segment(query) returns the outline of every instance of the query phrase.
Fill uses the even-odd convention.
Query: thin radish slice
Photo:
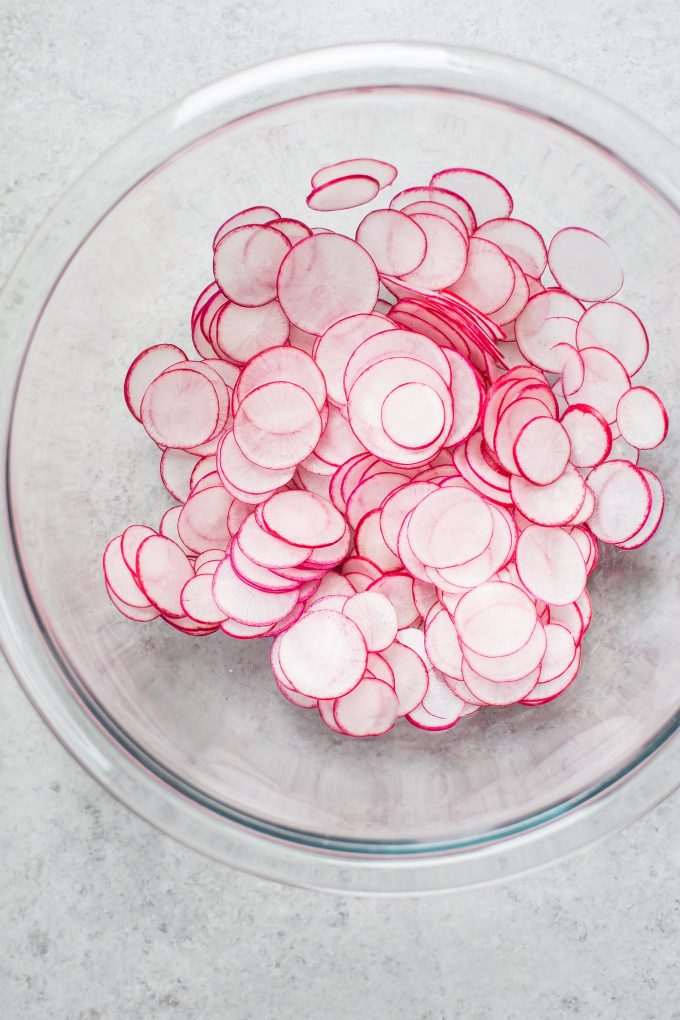
[[[551,358],[551,351],[555,344],[561,341],[573,342],[574,347],[578,323],[584,311],[583,306],[577,299],[559,290],[546,290],[532,296],[515,323],[515,336],[522,354],[533,364],[548,371],[558,371],[560,366],[559,359]],[[552,323],[553,319],[558,319],[559,323]]]
[[[549,623],[555,623],[564,626],[569,632],[573,638],[576,645],[580,645],[585,630],[583,616],[577,604],[562,606],[549,606]]]
[[[279,214],[273,208],[265,206],[253,206],[241,211],[228,219],[222,224],[216,233],[213,242],[213,249],[217,248],[220,242],[225,235],[240,226],[249,226],[257,224],[266,224],[278,218]]]
[[[383,575],[379,568],[371,561],[362,557],[356,556],[349,556],[342,565],[342,570],[348,573],[354,572],[363,573],[370,577],[371,581],[380,579]]]
[[[498,707],[503,707],[518,703],[529,696],[537,688],[540,672],[538,667],[525,677],[501,683],[490,680],[482,676],[465,664],[464,669],[464,681],[471,694],[488,705]]]
[[[618,543],[619,548],[630,550],[641,547],[653,537],[660,523],[663,514],[665,499],[663,485],[655,474],[648,469],[640,468],[651,491],[652,503],[647,519],[642,527],[630,540]]]
[[[381,529],[381,509],[377,507],[363,516],[356,527],[355,538],[355,545],[360,556],[370,559],[385,573],[401,569],[402,564],[399,559],[386,544]]]
[[[259,627],[247,625],[231,619],[228,619],[219,625],[219,629],[228,636],[241,640],[249,640],[261,637],[269,636],[270,626]]]
[[[214,455],[201,458],[200,460],[194,462],[194,466],[190,478],[190,492],[194,490],[199,483],[208,476],[215,473],[217,469],[217,459]]]
[[[609,299],[620,290],[623,283],[623,272],[614,252],[602,237],[584,228],[568,227],[558,232],[553,238],[549,247],[548,260],[551,272],[559,284],[565,291],[582,300],[589,301],[603,301]]]
[[[234,413],[242,401],[252,391],[266,384],[276,382],[289,382],[300,386],[308,392],[320,412],[323,408],[326,400],[326,389],[323,376],[312,357],[303,351],[288,346],[267,349],[255,357],[243,368],[233,394]]]
[[[294,468],[275,470],[258,466],[244,456],[236,442],[231,429],[220,440],[217,453],[217,469],[224,485],[232,494],[246,502],[256,503],[265,498],[280,486],[287,484],[294,472]]]
[[[505,325],[513,322],[527,304],[530,294],[529,286],[527,280],[518,263],[511,256],[506,256],[514,275],[514,282],[512,291],[506,302],[497,311],[488,314],[491,320],[500,325]]]
[[[345,521],[332,504],[315,494],[302,491],[284,491],[273,495],[262,507],[262,523],[271,534],[290,544],[300,546],[329,546],[339,541],[345,533]]]
[[[499,247],[491,242],[475,236],[470,239],[467,262],[464,272],[453,286],[454,292],[485,314],[492,313],[503,307],[509,299],[514,289],[515,277],[511,263]]]
[[[142,400],[141,409],[142,422],[149,436],[156,442],[163,446],[186,449],[195,447],[211,438],[220,420],[220,405],[217,391],[212,382],[198,372],[181,369],[176,371],[166,371],[155,379],[148,387]]]
[[[446,206],[459,214],[464,221],[468,234],[472,234],[477,225],[474,213],[470,205],[461,195],[442,187],[414,187],[403,190],[394,196],[390,202],[390,208],[401,211],[417,202],[430,202]]]
[[[425,384],[416,382],[410,383],[406,382],[399,385],[388,394],[381,407],[381,423],[386,434],[395,443],[408,449],[419,450],[429,446],[441,436],[446,419],[446,412],[444,403],[439,395]]]
[[[241,402],[235,415],[233,429],[234,438],[245,457],[257,466],[278,470],[295,467],[310,454],[321,437],[322,425],[320,416],[312,397],[301,387],[289,382],[272,382],[252,390]]]
[[[420,654],[398,640],[383,652],[382,656],[391,668],[394,676],[394,689],[399,703],[398,716],[402,717],[415,710],[427,693],[429,683],[427,667]]]
[[[524,427],[530,423],[542,419],[552,420],[549,409],[539,399],[521,397],[508,405],[499,417],[494,434],[493,448],[501,467],[509,473],[518,474],[520,470],[515,455],[515,444]]]
[[[182,590],[180,598],[184,613],[189,617],[199,623],[213,625],[224,621],[225,615],[215,604],[212,594],[212,585],[213,579],[210,574],[201,574],[189,579]]]
[[[363,677],[367,662],[367,649],[361,632],[354,622],[341,613],[325,610],[303,615],[281,638],[278,651],[280,666],[288,681],[297,691],[310,697],[327,699],[341,697],[357,686]]]
[[[169,493],[180,502],[184,502],[189,494],[191,486],[190,481],[192,472],[198,461],[197,457],[182,450],[168,448],[163,451],[160,462],[160,473],[162,482]]]
[[[313,210],[327,212],[353,208],[372,201],[380,189],[379,182],[373,177],[355,174],[339,177],[326,182],[314,188],[306,198],[307,205]]]
[[[462,652],[453,620],[445,608],[435,609],[434,615],[428,617],[425,629],[425,649],[430,660],[434,666],[447,676],[457,679],[462,679]]]
[[[404,486],[389,495],[383,502],[381,508],[380,525],[382,534],[386,544],[393,554],[398,555],[398,538],[403,524],[409,513],[429,495],[438,491],[438,486],[429,482],[415,482]]]
[[[145,623],[156,619],[160,616],[160,612],[153,606],[149,604],[141,607],[130,606],[118,597],[108,584],[105,585],[108,597],[119,612],[126,618],[134,622]]]
[[[455,226],[443,218],[427,214],[415,213],[411,218],[424,233],[426,240],[426,254],[415,270],[402,275],[403,282],[412,287],[439,290],[450,286],[461,280],[468,262],[468,238]]]
[[[486,657],[504,657],[516,653],[529,642],[537,623],[536,607],[532,601],[522,590],[511,584],[492,582],[481,585],[465,594],[457,605],[453,619],[460,641],[470,650]]]
[[[397,636],[397,612],[387,597],[375,591],[365,591],[349,598],[342,611],[344,615],[353,620],[362,632],[368,652],[381,652],[390,646]]]
[[[466,704],[468,710],[463,714],[470,714],[470,711],[475,712],[481,707],[487,707],[487,702],[481,700],[475,697],[467,686],[464,681],[445,676],[443,678],[447,685],[456,696],[458,698]]]
[[[597,348],[582,348],[580,352],[584,365],[585,372],[583,384],[573,394],[565,395],[569,404],[585,404],[596,408],[610,424],[616,420],[618,404],[621,398],[630,387],[630,379],[623,366],[615,356],[604,350]]]
[[[348,359],[344,375],[344,391],[348,394],[360,376],[365,370],[389,359],[401,357],[417,361],[436,372],[440,377],[442,382],[448,385],[451,379],[451,372],[448,361],[441,348],[428,338],[416,332],[399,329],[391,329],[369,338],[359,345]],[[395,386],[406,380],[397,378]]]
[[[513,455],[520,472],[528,481],[541,485],[545,485],[555,481],[561,476],[569,462],[571,449],[569,435],[560,422],[550,418],[540,417],[532,420],[522,427],[513,446]]]
[[[413,625],[419,616],[413,597],[412,578],[407,572],[396,572],[385,575],[377,580],[371,581],[366,590],[373,593],[378,593],[386,597],[392,604],[397,614],[398,626],[400,630]]]
[[[205,307],[212,298],[220,294],[219,288],[214,280],[205,287],[196,300],[192,309],[190,320],[191,326],[193,327],[204,311]]]
[[[351,315],[334,323],[320,337],[314,351],[314,358],[324,377],[328,392],[328,396],[335,404],[344,405],[346,401],[346,395],[344,387],[344,376],[348,361],[354,352],[363,342],[381,332],[394,329],[393,323],[384,316],[373,313]]]
[[[290,218],[279,218],[268,221],[266,225],[273,227],[286,236],[291,243],[294,244],[306,237],[311,236],[312,232],[302,221]]]
[[[157,533],[151,528],[144,525],[132,525],[125,529],[121,537],[121,543],[120,550],[128,570],[134,574],[136,570],[136,560],[138,548],[145,539]]]
[[[358,737],[378,736],[387,732],[393,727],[398,716],[399,703],[396,694],[390,685],[381,680],[367,675],[354,690],[335,701],[333,712],[335,721],[340,730],[347,735]]]
[[[291,612],[297,601],[297,591],[283,592],[272,592],[259,589],[242,580],[235,571],[230,560],[226,558],[218,567],[213,577],[213,597],[219,609],[228,617],[248,626],[263,627],[270,627]]]
[[[196,572],[210,564],[220,562],[224,557],[224,550],[220,549],[209,549],[198,555],[194,564],[194,568]]]
[[[526,528],[519,537],[516,553],[516,566],[522,584],[538,599],[554,605],[564,605],[576,601],[585,587],[587,576],[584,560],[577,542],[563,528],[547,528],[534,525]]]
[[[438,216],[445,219],[458,229],[468,238],[470,237],[469,222],[469,218],[465,218],[458,212],[449,206],[437,202],[429,201],[418,201],[403,207],[400,211],[410,216],[419,213]]]
[[[644,525],[652,509],[652,495],[648,481],[641,470],[627,461],[606,461],[588,475],[588,483],[595,496],[595,509],[588,522],[590,529],[597,538],[610,543],[626,542],[633,538]]]
[[[291,566],[297,566],[304,562],[312,552],[311,546],[293,546],[281,539],[275,537],[260,527],[254,513],[244,519],[239,529],[237,536],[238,543],[245,554],[256,563],[274,569]]]
[[[228,513],[233,497],[220,485],[194,492],[189,498],[179,514],[177,527],[180,538],[187,547],[197,553],[201,553],[208,549],[226,546],[230,536],[228,525]]]
[[[180,547],[185,554],[189,557],[196,556],[195,550],[189,548],[182,540],[178,531],[178,520],[183,508],[180,504],[168,509],[163,515],[159,524],[158,533],[166,538],[170,539]]]
[[[322,700],[317,701],[317,709],[322,720],[329,729],[339,734],[345,735],[335,721],[334,710],[336,699]]]
[[[392,184],[397,176],[397,169],[391,163],[369,157],[362,157],[345,160],[326,166],[316,171],[311,179],[312,188],[318,188],[327,183],[344,176],[361,175],[370,176],[378,182],[380,190]]]
[[[130,365],[125,378],[124,387],[124,397],[131,414],[141,422],[141,406],[144,395],[149,385],[163,372],[170,366],[187,360],[185,353],[178,347],[172,344],[160,344],[148,348],[141,352]]]
[[[433,186],[448,189],[460,195],[467,201],[474,211],[477,223],[482,224],[489,220],[510,216],[513,210],[513,201],[509,192],[501,182],[486,172],[469,168],[451,168],[436,173],[431,180]]]
[[[586,486],[581,474],[571,465],[567,465],[565,471],[556,481],[544,486],[538,486],[519,476],[512,476],[510,483],[511,495],[517,509],[533,523],[548,526],[561,526],[570,522],[578,513],[586,497]]]
[[[486,504],[476,493],[460,488],[446,488],[429,495],[415,508],[409,521],[408,532],[409,543],[414,553],[423,563],[436,567],[447,567],[467,562],[479,555],[489,546],[493,531],[493,518]]]
[[[630,376],[635,375],[646,361],[649,349],[649,343],[646,330],[638,316],[626,306],[617,302],[604,302],[592,305],[584,313],[579,321],[576,338],[578,348],[598,347],[606,350],[618,358]]]
[[[300,585],[298,581],[289,579],[269,568],[255,563],[247,557],[236,540],[231,543],[229,550],[229,559],[235,572],[241,580],[250,585],[265,592],[298,592]]]
[[[284,698],[286,700],[298,708],[306,709],[319,708],[317,699],[307,697],[298,693],[292,689],[282,684],[277,680],[276,685],[278,689]]]
[[[277,299],[256,307],[245,307],[230,301],[218,315],[215,330],[215,344],[218,352],[235,362],[242,364],[248,361],[257,354],[269,348],[285,344],[288,339],[290,330],[289,323]]]
[[[445,349],[444,353],[448,361],[451,372],[451,392],[453,400],[454,420],[444,445],[448,447],[452,447],[466,439],[476,427],[479,421],[484,393],[483,385],[479,375],[464,357],[455,350]]]
[[[184,613],[181,603],[181,592],[187,581],[194,576],[194,570],[186,555],[176,543],[166,537],[155,535],[147,538],[142,542],[137,551],[136,574],[141,588],[149,601],[165,616],[183,617]]]
[[[485,656],[474,652],[461,643],[464,658],[463,663],[464,670],[466,665],[479,675],[496,683],[504,683],[523,679],[539,667],[546,648],[546,637],[543,625],[539,620],[528,641],[516,652],[503,656]]]
[[[532,693],[522,700],[523,705],[536,706],[545,704],[562,694],[572,683],[578,674],[582,652],[579,646],[572,662],[565,672],[551,680],[540,683],[535,687]]]
[[[639,449],[647,450],[657,447],[665,440],[668,430],[668,417],[665,407],[656,393],[646,387],[638,386],[625,391],[618,402],[616,413],[616,420],[622,436],[629,444]]]
[[[343,576],[333,571],[329,571],[322,579],[319,587],[314,595],[310,599],[307,606],[310,607],[318,600],[331,595],[343,595],[348,597],[354,594],[354,590],[349,582]]]
[[[417,728],[429,731],[440,731],[452,728],[466,713],[466,703],[454,694],[438,671],[429,668],[428,689],[421,703],[406,715],[407,721]]]
[[[407,476],[394,472],[382,472],[363,480],[353,491],[347,501],[346,512],[348,523],[355,529],[368,511],[378,505],[394,491],[404,485],[408,480]]]
[[[573,637],[569,630],[562,625],[554,623],[547,623],[545,629],[547,642],[546,651],[541,664],[539,683],[550,682],[562,674],[571,666],[577,653],[577,647]]]
[[[310,599],[306,612],[316,612],[324,610],[330,610],[341,613],[350,596],[342,594],[332,594]]]
[[[561,377],[562,392],[566,399],[577,392],[583,384],[585,376],[585,364],[579,351],[571,343],[561,342],[554,345],[552,352],[561,362],[559,370]]]
[[[359,225],[356,232],[356,240],[371,256],[380,274],[402,276],[412,272],[420,266],[425,258],[428,246],[425,231],[412,217],[396,210],[385,209],[369,212]]]
[[[339,234],[318,234],[298,242],[283,259],[278,276],[278,298],[288,318],[300,328],[312,333],[321,334],[334,321],[352,314],[372,311],[378,296],[379,278],[375,265],[369,254],[354,241]]]
[[[585,404],[574,404],[566,410],[561,419],[562,424],[569,437],[571,450],[569,459],[577,467],[593,467],[601,463],[608,457],[612,447],[612,436],[610,427],[603,416],[594,408]]]
[[[547,265],[547,250],[541,234],[530,223],[520,220],[503,217],[487,220],[477,229],[476,235],[492,242],[502,249],[507,256],[515,260],[525,274],[536,279],[541,277]]]
[[[138,582],[136,575],[136,570],[131,569],[124,558],[122,544],[123,536],[117,536],[108,543],[103,556],[103,567],[106,583],[111,592],[122,602],[128,606],[137,609],[148,608],[151,600]]]
[[[291,250],[291,244],[286,236],[274,228],[261,225],[248,225],[236,228],[224,235],[215,250],[213,267],[216,281],[225,295],[231,300],[241,305],[252,307],[266,305],[277,297],[277,277],[283,260]]]
[[[440,587],[471,588],[489,581],[494,575],[506,565],[513,555],[517,539],[517,528],[510,514],[503,507],[488,506],[494,520],[494,527],[491,541],[487,547],[478,557],[458,566],[443,568],[438,571],[438,582]],[[427,573],[433,573],[429,567]]]
[[[322,435],[314,450],[316,456],[335,468],[345,463],[356,455],[365,451],[353,432],[350,424],[336,407],[330,405],[327,423]]]

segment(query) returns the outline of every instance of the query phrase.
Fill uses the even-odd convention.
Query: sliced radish
[[[515,283],[515,277],[511,263],[499,247],[490,241],[475,236],[470,240],[466,268],[454,284],[454,292],[484,313],[492,313],[503,307],[511,296]]]
[[[218,471],[224,485],[231,493],[244,502],[257,503],[268,497],[273,491],[290,480],[294,472],[294,468],[274,470],[258,466],[244,456],[234,437],[233,430],[229,430],[220,440],[217,453],[217,463]]]
[[[286,592],[274,592],[262,590],[246,582],[236,573],[230,560],[226,558],[218,567],[212,579],[212,587],[213,597],[218,608],[228,617],[248,626],[263,627],[271,627],[290,612],[297,602],[297,590]]]
[[[215,345],[219,352],[236,363],[245,363],[257,354],[269,348],[285,344],[289,336],[290,325],[278,301],[274,300],[256,307],[247,307],[231,302],[225,305],[217,317],[215,331]]]
[[[187,581],[194,576],[194,570],[186,555],[176,543],[166,537],[155,535],[145,539],[137,549],[136,572],[139,584],[147,598],[160,612],[167,616],[182,617],[184,613],[181,603],[181,593]]]
[[[216,233],[213,242],[213,249],[215,249],[226,234],[240,226],[259,224],[266,224],[277,218],[279,214],[273,208],[266,206],[253,206],[238,213],[226,220],[221,226]]]
[[[383,681],[367,675],[352,691],[335,701],[333,711],[334,719],[339,729],[345,734],[356,737],[378,736],[387,732],[393,727],[398,715],[399,704],[397,696],[391,686]]]
[[[156,377],[146,390],[141,403],[141,419],[147,432],[153,440],[163,446],[185,449],[195,447],[212,437],[220,421],[220,401],[215,387],[211,381],[199,373],[183,369],[176,371],[167,371]]]
[[[608,457],[612,447],[612,436],[610,427],[604,417],[594,408],[586,404],[574,404],[566,410],[561,419],[562,424],[569,437],[570,443],[570,460],[576,467],[595,467]]]
[[[291,244],[286,236],[274,228],[257,224],[238,227],[225,234],[215,249],[213,266],[215,278],[223,293],[231,300],[241,305],[252,307],[266,305],[277,297],[277,277],[283,260],[291,249]]]
[[[399,629],[412,626],[417,620],[419,615],[413,597],[412,578],[407,572],[393,572],[371,581],[366,590],[374,593],[378,593],[386,597],[392,604],[397,614],[397,620]]]
[[[586,582],[586,566],[577,542],[563,528],[550,528],[533,525],[526,528],[519,537],[516,552],[516,565],[521,582],[536,598],[553,605],[564,605],[576,601],[584,589]]]
[[[588,477],[588,483],[595,496],[595,509],[588,523],[594,535],[603,541],[611,543],[629,542],[644,525],[652,509],[652,496],[649,484],[642,470],[627,461],[614,460],[606,462],[593,470]]]
[[[409,543],[416,556],[424,563],[436,567],[445,567],[462,564],[480,555],[489,545],[493,531],[493,517],[484,502],[476,493],[460,488],[446,488],[427,496],[414,510],[410,519],[408,530]]]
[[[356,624],[341,613],[325,610],[304,615],[281,636],[278,652],[280,665],[290,684],[300,693],[313,697],[326,699],[341,697],[357,686],[363,677],[367,662],[367,651],[364,639]]]
[[[513,455],[520,472],[528,481],[541,485],[546,485],[557,480],[563,473],[570,459],[571,447],[568,433],[560,423],[549,417],[539,417],[531,420],[523,426],[518,434],[513,447]]]
[[[630,388],[630,379],[623,366],[615,356],[604,350],[597,348],[582,348],[580,352],[585,369],[584,380],[581,386],[571,394],[565,395],[569,404],[586,404],[598,410],[609,423],[613,423],[616,419],[618,405],[621,398]]]
[[[141,421],[141,406],[144,395],[149,385],[170,366],[187,360],[183,351],[178,347],[172,344],[160,344],[148,348],[141,352],[134,360],[130,366],[126,375],[124,385],[124,395],[127,406],[131,413],[137,420]]]
[[[619,548],[628,550],[638,548],[650,540],[655,533],[661,521],[664,508],[665,496],[663,485],[655,474],[647,469],[641,468],[642,473],[650,489],[651,495],[651,506],[646,521],[633,537],[626,541],[618,543]]]
[[[502,249],[506,255],[516,261],[524,273],[533,278],[540,278],[547,265],[547,250],[541,234],[530,224],[521,220],[502,217],[487,220],[477,229],[476,235],[492,242]]]
[[[182,542],[190,549],[197,553],[218,547],[225,547],[230,537],[228,525],[228,513],[233,497],[220,485],[195,492],[190,496],[178,516],[177,529]]]
[[[616,421],[623,438],[635,448],[647,450],[658,446],[665,440],[668,430],[668,417],[665,407],[656,393],[646,387],[639,386],[628,389],[619,400],[616,410]]]
[[[377,181],[381,189],[391,185],[397,177],[397,169],[391,163],[368,157],[348,159],[322,168],[316,171],[311,179],[312,188],[318,188],[329,182],[345,176],[360,175],[370,176]]]
[[[583,314],[578,325],[576,339],[578,348],[597,347],[608,351],[617,357],[630,376],[636,374],[647,359],[649,344],[647,333],[644,326],[637,315],[628,307],[617,302],[604,302],[592,305]]]
[[[273,535],[292,545],[303,546],[330,546],[341,539],[345,531],[345,521],[331,503],[313,493],[301,491],[284,491],[273,495],[264,505],[262,511],[262,521],[266,529]]]
[[[549,526],[561,526],[570,522],[578,513],[586,497],[586,485],[581,475],[572,465],[568,465],[563,474],[555,481],[547,485],[537,486],[521,477],[513,476],[510,482],[510,489],[514,503],[521,513],[533,523]]]
[[[241,402],[235,415],[233,429],[234,438],[245,457],[256,465],[273,470],[295,467],[311,453],[322,435],[322,421],[313,399],[305,389],[290,382],[272,382],[250,391]]]
[[[563,289],[577,298],[587,301],[601,301],[609,299],[620,290],[623,282],[623,274],[619,263],[612,249],[600,236],[583,228],[569,227],[558,232],[552,239],[548,253],[548,261],[552,274]]]
[[[474,213],[469,203],[461,196],[443,187],[429,186],[431,187],[414,187],[403,190],[394,196],[390,202],[390,209],[403,210],[415,203],[424,202],[436,203],[449,208],[458,213],[465,223],[468,234],[473,234],[477,224]]]
[[[406,274],[402,274],[403,283],[418,288],[437,290],[450,286],[460,280],[464,273],[468,262],[468,237],[450,222],[438,216],[420,213],[414,213],[411,218],[423,232],[426,240],[426,251],[424,257],[415,269]]]
[[[353,620],[362,632],[368,652],[380,652],[389,647],[397,636],[397,614],[395,608],[386,596],[374,591],[364,591],[349,598],[345,604],[342,611],[344,615]]]
[[[380,274],[403,276],[416,270],[422,263],[426,255],[428,244],[425,232],[415,219],[397,210],[383,209],[369,213],[358,226],[355,239],[371,256]]]
[[[522,590],[511,584],[494,582],[480,585],[465,594],[457,605],[454,615],[454,623],[461,642],[470,650],[486,657],[500,657],[517,653],[531,638],[537,623],[536,607],[532,601]]]
[[[224,621],[225,615],[215,604],[212,593],[213,577],[209,574],[201,574],[189,579],[182,590],[180,598],[182,607],[187,616],[199,623],[208,624],[218,624]]]
[[[378,181],[373,177],[362,175],[349,175],[331,180],[314,188],[305,201],[311,209],[324,212],[342,210],[356,207],[369,202],[375,197],[380,189]]]
[[[474,210],[477,222],[481,224],[489,220],[501,217],[509,217],[513,209],[513,201],[509,192],[501,182],[486,172],[469,168],[453,168],[438,172],[432,177],[431,185],[448,189],[462,196]]]
[[[525,677],[505,682],[495,682],[482,676],[465,664],[464,669],[464,682],[473,695],[485,704],[497,707],[509,706],[525,699],[537,688],[540,672],[538,666]]]

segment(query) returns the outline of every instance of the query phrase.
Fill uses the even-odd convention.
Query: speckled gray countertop
[[[616,1020],[672,1020],[680,1017],[680,801],[677,796],[622,834],[538,873],[489,889],[409,901],[353,900],[280,887],[228,870],[172,842],[115,802],[65,752],[34,713],[4,663],[0,667],[0,1014],[4,1020],[167,1020],[288,1020],[372,1017],[414,1020],[539,1020],[578,1016]],[[307,47],[349,41],[416,37],[501,50],[565,72],[619,100],[676,138],[680,133],[680,25],[676,0],[645,4],[637,0],[478,0],[426,0],[421,4],[367,0],[331,5],[169,0],[63,2],[1,0],[0,5],[0,230],[0,281],[4,279],[25,243],[59,195],[101,151],[154,110],[210,79],[243,65]]]

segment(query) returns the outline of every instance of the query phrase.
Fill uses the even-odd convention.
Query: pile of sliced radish
[[[546,245],[538,229],[513,215],[513,199],[503,183],[479,169],[447,168],[363,215],[353,237],[287,217],[266,205],[244,209],[225,221],[214,238],[213,280],[198,298],[191,315],[192,359],[172,343],[145,349],[131,365],[124,383],[126,405],[161,451],[160,475],[174,502],[156,528],[133,524],[109,542],[103,555],[107,593],[123,616],[142,623],[159,618],[187,634],[201,636],[220,631],[234,638],[272,637],[271,664],[278,691],[296,707],[315,709],[330,730],[356,737],[383,735],[402,717],[420,730],[445,730],[484,706],[543,705],[563,693],[576,678],[592,610],[585,583],[600,559],[600,541],[630,551],[650,540],[663,517],[664,489],[656,474],[638,464],[639,452],[659,446],[668,431],[667,413],[657,393],[633,380],[648,358],[648,336],[638,316],[615,298],[624,282],[620,265],[606,241],[587,229],[567,226]],[[397,170],[385,161],[356,157],[315,172],[306,204],[318,213],[345,210],[373,201],[396,180]]]

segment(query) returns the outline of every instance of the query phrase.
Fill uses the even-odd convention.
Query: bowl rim
[[[192,797],[186,788],[104,725],[94,706],[73,685],[40,620],[23,575],[12,523],[10,440],[16,391],[31,337],[58,282],[85,239],[123,195],[178,152],[229,122],[271,106],[316,94],[360,87],[417,87],[442,89],[495,101],[549,119],[611,154],[672,206],[680,211],[680,189],[677,179],[680,151],[659,132],[616,104],[568,78],[525,61],[478,50],[432,44],[395,42],[352,44],[316,50],[274,60],[231,74],[189,95],[156,114],[108,150],[64,195],[29,242],[0,295],[0,318],[4,341],[0,355],[3,377],[13,382],[0,391],[0,419],[7,441],[2,448],[4,482],[0,504],[0,528],[9,554],[0,562],[0,644],[19,683],[45,722],[79,763],[113,795],[146,820],[192,848],[245,871],[290,884],[348,893],[397,895],[463,887],[503,879],[553,861],[627,824],[663,799],[680,784],[680,713],[625,769],[578,797],[472,842],[469,838],[448,844],[351,844],[330,838],[294,838],[293,830],[256,824],[256,820],[215,812],[207,798]]]

